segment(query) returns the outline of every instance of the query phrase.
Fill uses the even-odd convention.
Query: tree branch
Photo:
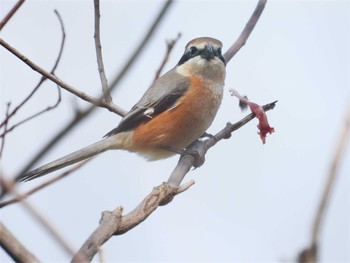
[[[103,212],[99,227],[95,230],[79,250],[73,257],[72,262],[90,262],[98,251],[101,246],[114,235],[120,235],[128,231],[142,222],[163,202],[186,190],[194,184],[193,179],[191,181],[180,187],[174,187],[167,183],[163,183],[162,185],[155,187],[151,193],[132,211],[124,216],[122,215],[123,209],[122,207],[117,207],[113,212],[107,211]]]
[[[0,245],[6,252],[14,261],[14,262],[18,262],[22,263],[29,262],[33,263],[40,262],[37,258],[26,249],[12,234],[0,221]]]
[[[73,256],[72,262],[90,262],[103,244],[114,235],[119,235],[124,233],[135,227],[142,222],[159,206],[165,205],[172,201],[173,197],[187,189],[194,184],[194,181],[192,180],[185,184],[180,186],[183,179],[187,173],[195,163],[195,159],[190,155],[184,155],[180,160],[167,182],[155,188],[135,209],[126,215],[122,216],[123,207],[119,207],[112,212],[104,212],[100,221],[100,225],[90,236],[77,253]],[[215,136],[204,141],[198,141],[189,148],[188,147],[189,152],[196,151],[203,160],[208,149],[214,146],[219,141],[230,137],[232,132],[238,129],[250,121],[255,118],[255,114],[251,113],[243,119],[235,124],[227,124],[225,128],[215,135]],[[276,102],[274,102],[263,106],[264,112],[274,108]]]
[[[2,208],[8,205],[16,203],[23,200],[24,199],[38,191],[57,181],[62,179],[72,173],[79,169],[84,165],[91,159],[87,159],[79,163],[68,170],[53,178],[37,186],[25,193],[19,194],[17,195],[13,198],[9,200],[2,202],[0,202],[0,208]],[[13,187],[13,185],[12,185],[8,187]]]
[[[17,112],[19,110],[23,107],[36,92],[47,79],[45,76],[42,76],[38,83],[26,98],[17,106],[12,110],[0,125],[1,129],[5,123],[8,123],[10,118],[14,116]],[[59,88],[58,91],[58,99],[56,103],[52,106],[49,106],[45,109],[38,112],[14,125],[12,125],[9,129],[5,128],[3,133],[1,135],[0,133],[0,137],[4,137],[6,133],[10,132],[11,131],[15,128],[29,120],[30,120],[44,113],[57,107],[61,101],[61,93]],[[55,62],[50,72],[53,75],[61,59],[64,47],[66,34],[65,35],[65,30],[62,18],[57,10],[53,10],[56,15],[59,21],[61,27],[62,37],[60,48]]]
[[[54,105],[48,106],[40,111],[22,120],[8,128],[4,128],[4,132],[0,134],[0,138],[2,138],[8,133],[12,131],[19,126],[39,116],[44,113],[54,109],[60,104],[61,100],[61,90],[57,85],[58,96],[56,101]]]
[[[181,33],[178,33],[177,37],[169,41],[166,41],[167,47],[167,49],[164,57],[162,62],[160,66],[156,72],[155,77],[153,81],[153,83],[158,79],[164,67],[170,56],[171,52],[173,49],[176,43],[179,39],[181,37]]]
[[[224,57],[227,64],[232,58],[245,44],[261,15],[265,7],[267,0],[259,0],[259,1],[253,13],[245,27],[238,39],[235,42],[235,43],[225,52]]]
[[[53,238],[64,250],[69,256],[73,255],[75,251],[65,238],[63,237],[62,233],[55,228],[55,226],[53,226],[52,221],[47,219],[38,209],[29,202],[27,200],[23,200],[22,199],[21,204],[32,217],[38,221],[41,225]],[[13,186],[14,182],[5,181],[5,180],[1,178],[1,183],[5,189],[14,194],[18,194],[16,190]]]
[[[20,7],[25,1],[26,0],[19,0],[10,11],[0,23],[0,32],[3,28],[12,17],[17,11]]]
[[[102,88],[104,99],[105,102],[108,103],[112,102],[112,97],[111,97],[107,79],[105,73],[102,55],[102,48],[100,38],[100,5],[99,0],[94,0],[95,23],[95,32],[94,37],[95,41],[96,57],[97,57],[98,69],[100,77]]]
[[[301,251],[298,256],[298,261],[302,263],[313,263],[317,261],[317,253],[319,245],[319,237],[321,230],[322,223],[326,215],[327,206],[330,200],[331,196],[338,173],[338,168],[346,149],[349,138],[350,132],[350,103],[349,101],[346,110],[345,118],[341,128],[332,162],[329,168],[327,178],[322,195],[321,194],[320,200],[315,216],[312,228],[311,239],[309,247]]]
[[[84,100],[91,103],[96,106],[105,108],[121,116],[125,115],[126,111],[116,105],[111,105],[100,99],[92,96],[75,88],[67,83],[63,81],[63,80],[47,71],[36,64],[17,50],[1,38],[0,39],[0,44],[10,52],[21,60],[35,71],[49,79],[67,91]]]
[[[4,136],[0,137],[2,138],[0,148],[0,159],[1,159],[5,144],[5,139],[7,127],[8,126],[9,116],[10,103],[7,103],[7,106],[5,116],[4,128],[5,132],[4,131]]]
[[[198,140],[189,148],[188,147],[188,152],[197,152],[199,155],[199,159],[204,160],[206,152],[217,143],[222,140],[230,138],[232,133],[246,124],[256,117],[254,113],[250,113],[249,115],[234,124],[227,123],[226,127],[224,128],[214,136],[206,140],[202,141]],[[187,173],[195,163],[195,159],[190,155],[184,155],[179,161],[177,165],[170,176],[167,182],[173,186],[177,186],[180,185],[183,179]],[[273,102],[263,106],[263,109],[265,112],[273,109],[278,101]]]

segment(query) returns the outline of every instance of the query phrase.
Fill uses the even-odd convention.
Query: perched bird
[[[98,154],[107,150],[123,149],[140,154],[149,160],[156,160],[170,157],[176,153],[176,149],[183,150],[194,141],[204,134],[214,119],[222,100],[225,77],[225,61],[222,55],[222,43],[218,40],[207,37],[201,37],[192,40],[187,44],[183,55],[176,66],[158,79],[154,83],[124,117],[116,128],[106,134],[104,139],[91,145],[63,157],[24,174],[17,180],[22,181],[28,181]]]

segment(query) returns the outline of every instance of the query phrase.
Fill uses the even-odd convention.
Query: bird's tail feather
[[[70,165],[91,157],[97,154],[105,151],[111,149],[112,142],[113,138],[109,137],[102,140],[65,156],[49,163],[33,170],[24,174],[18,178],[18,181],[28,181],[42,176]]]

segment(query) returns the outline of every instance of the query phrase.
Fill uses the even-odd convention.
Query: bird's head
[[[222,54],[222,45],[221,41],[213,38],[207,37],[202,37],[191,40],[186,46],[185,51],[183,55],[178,63],[176,67],[177,72],[185,76],[197,76],[202,78],[206,80],[218,82],[224,82],[225,74],[225,60]]]

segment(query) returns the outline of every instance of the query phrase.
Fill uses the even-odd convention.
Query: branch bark
[[[107,211],[103,212],[99,227],[93,232],[77,253],[73,256],[72,262],[80,263],[83,262],[90,262],[98,251],[101,246],[114,235],[120,235],[125,233],[145,220],[152,212],[156,210],[161,203],[178,194],[185,191],[194,184],[193,179],[180,187],[174,187],[167,183],[163,183],[162,185],[155,187],[151,193],[132,211],[124,216],[122,215],[123,209],[122,207],[117,207],[113,212]]]

